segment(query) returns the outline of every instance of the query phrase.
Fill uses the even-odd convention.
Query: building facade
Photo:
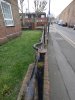
[[[0,44],[6,42],[7,41],[11,38],[13,38],[20,35],[21,31],[21,27],[20,23],[19,12],[18,4],[17,0],[0,0]]]
[[[21,12],[20,14],[20,18],[24,17],[22,18],[24,19],[20,21],[22,22],[23,20],[23,27],[28,27],[28,29],[31,25],[33,27],[30,29],[34,29],[39,26],[43,26],[47,24],[48,21],[47,20],[46,13],[42,12],[41,12],[37,14],[34,12],[32,13],[23,13],[23,16]]]
[[[60,19],[67,23],[68,26],[74,26],[75,24],[75,0],[73,0],[62,12],[59,16],[59,20]]]

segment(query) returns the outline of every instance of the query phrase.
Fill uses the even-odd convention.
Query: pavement
[[[48,45],[48,57],[49,73],[50,89],[50,100],[75,100],[75,52],[74,43],[72,46],[72,42],[66,38],[62,36],[63,32],[61,31],[62,34],[61,35],[58,28],[58,32],[55,27],[56,26],[50,26],[49,42]],[[67,33],[66,30],[65,32]]]

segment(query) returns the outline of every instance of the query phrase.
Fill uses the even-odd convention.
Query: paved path
[[[75,100],[75,72],[70,64],[67,59],[65,55],[63,54],[62,49],[60,45],[64,45],[66,44],[66,47],[69,47],[69,43],[67,43],[66,42],[62,37],[60,34],[58,34],[53,26],[51,26],[50,31],[49,37],[48,52],[48,56],[49,68],[49,72],[50,88],[51,88],[50,95],[50,100]],[[71,49],[73,49],[72,46]],[[69,56],[69,53],[68,54]]]

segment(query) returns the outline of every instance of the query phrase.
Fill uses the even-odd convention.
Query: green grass
[[[28,65],[34,61],[34,54],[35,56],[34,50],[32,46],[34,43],[38,42],[38,39],[39,41],[41,35],[41,31],[36,31],[37,30],[33,31],[23,31],[23,34],[19,37],[10,41],[7,43],[1,46],[0,47],[0,100],[16,100],[22,83],[22,81],[27,71],[28,67]]]

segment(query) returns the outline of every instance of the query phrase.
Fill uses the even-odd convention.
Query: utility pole
[[[29,0],[28,1],[28,13],[29,11]]]
[[[50,0],[49,1],[49,7],[48,18],[48,33],[49,33],[50,21]]]
[[[50,0],[49,1],[49,16],[50,14]]]

